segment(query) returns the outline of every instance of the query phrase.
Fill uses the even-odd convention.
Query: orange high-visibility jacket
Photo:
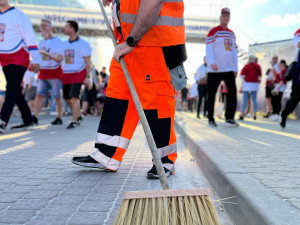
[[[156,22],[148,32],[144,36],[139,42],[139,46],[159,46],[159,47],[176,45],[185,44],[185,30],[183,14],[184,12],[184,5],[183,0],[163,0],[163,5],[158,18]],[[124,39],[129,35],[134,24],[136,19],[141,0],[121,0],[120,13],[121,26],[122,32]]]

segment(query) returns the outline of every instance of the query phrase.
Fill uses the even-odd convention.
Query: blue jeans
[[[243,100],[242,109],[242,113],[244,113],[247,105],[248,100],[251,94],[251,96],[253,104],[253,110],[255,114],[257,111],[257,92],[255,91],[243,91]]]

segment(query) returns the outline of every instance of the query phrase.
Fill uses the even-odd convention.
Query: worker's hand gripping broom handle
[[[120,61],[123,71],[133,99],[135,105],[141,122],[151,151],[159,177],[162,187],[164,190],[169,189],[169,186],[167,178],[164,169],[162,165],[161,160],[158,154],[156,145],[152,134],[148,123],[138,96],[129,73],[127,67],[123,58],[121,58]],[[115,47],[117,46],[117,42],[110,24],[105,11],[104,7],[102,3],[102,0],[98,0],[98,2],[101,8],[102,13],[106,22],[107,27],[111,38]]]

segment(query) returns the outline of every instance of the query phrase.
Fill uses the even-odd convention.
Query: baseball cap
[[[223,15],[225,13],[229,13],[230,15],[230,9],[228,8],[223,8],[221,11],[221,15]]]

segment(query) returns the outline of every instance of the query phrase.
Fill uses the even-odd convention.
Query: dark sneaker
[[[23,129],[28,130],[32,129],[34,125],[32,124],[34,123],[26,124],[22,123],[22,124],[15,126],[11,127],[12,131],[14,129]]]
[[[197,113],[197,118],[200,119],[200,115],[198,114]]]
[[[4,133],[6,128],[6,123],[2,121],[0,121],[0,133]]]
[[[83,120],[83,117],[81,115],[80,117],[78,117],[77,121],[78,127]]]
[[[244,120],[244,118],[245,117],[241,116],[240,115],[239,120]]]
[[[54,125],[62,125],[63,123],[61,119],[57,117],[51,124]]]
[[[68,129],[76,128],[78,126],[77,122],[73,121],[71,121],[71,122],[67,128]]]
[[[269,111],[267,114],[262,117],[266,118],[270,118],[269,117],[271,114]]]
[[[96,168],[104,170],[109,171],[106,167],[101,164],[91,157],[89,156],[84,156],[82,157],[73,157],[72,162],[73,163],[80,166],[91,168]]]
[[[210,127],[217,127],[217,125],[214,120],[210,120],[208,123]]]
[[[281,119],[280,123],[279,123],[282,128],[285,128],[286,126],[286,118],[281,118]]]
[[[257,116],[253,116],[253,120],[256,120],[257,118]]]
[[[240,125],[237,123],[232,119],[227,119],[226,121],[226,125],[232,127],[237,127]]]
[[[158,173],[156,169],[156,167],[154,164],[153,166],[147,173],[147,178],[150,179],[159,179],[159,177]],[[166,176],[168,177],[172,174],[171,173],[167,168],[164,168]]]
[[[33,124],[38,125],[38,119],[34,114],[32,117]]]

